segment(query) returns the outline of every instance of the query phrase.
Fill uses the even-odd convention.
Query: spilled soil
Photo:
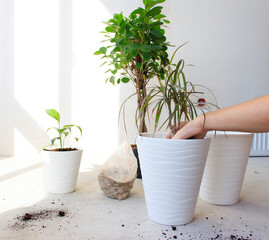
[[[29,226],[34,226],[36,222],[41,222],[45,220],[53,220],[56,218],[60,218],[65,217],[68,213],[68,211],[66,210],[50,209],[45,209],[36,211],[28,212],[27,212],[24,214],[15,218],[15,223],[9,227],[14,230],[18,230],[23,229]],[[43,225],[42,227],[44,228],[47,226]]]
[[[46,223],[55,220],[68,217],[69,213],[67,209],[64,208],[64,204],[61,201],[61,199],[57,199],[59,200],[57,201],[52,200],[50,204],[56,207],[50,208],[37,208],[35,205],[33,210],[27,209],[29,210],[19,216],[16,216],[13,220],[11,225],[9,225],[9,228],[13,230],[18,231],[29,227],[40,226],[43,228],[47,228]],[[58,207],[57,207],[54,205],[58,205]]]

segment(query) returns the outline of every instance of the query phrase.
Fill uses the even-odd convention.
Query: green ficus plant
[[[58,146],[60,147],[56,148],[57,151],[61,151],[76,150],[72,148],[71,148],[74,143],[79,141],[80,138],[81,136],[82,138],[82,130],[80,126],[75,125],[71,124],[69,125],[65,125],[62,127],[61,128],[60,115],[55,109],[47,109],[45,110],[48,115],[53,118],[57,121],[58,125],[57,127],[51,127],[46,130],[47,131],[52,130],[56,130],[57,134],[57,136],[51,139],[51,144],[43,148],[44,149],[46,150],[47,147],[52,146]],[[71,146],[67,147],[65,147],[65,141],[67,137],[71,134],[72,128],[74,128],[74,127],[78,129],[80,133],[80,137],[78,137],[74,137],[74,142]],[[58,142],[58,145],[55,144]]]
[[[93,54],[97,55],[101,55],[105,60],[102,65],[106,65],[110,68],[106,71],[109,75],[106,81],[115,84],[132,82],[134,85],[136,90],[135,95],[137,95],[137,105],[139,110],[147,96],[147,91],[146,87],[150,79],[157,75],[160,79],[164,79],[167,66],[169,62],[167,51],[169,45],[166,41],[164,26],[169,23],[165,15],[162,14],[162,6],[155,6],[161,3],[165,2],[165,0],[143,0],[144,8],[140,7],[134,10],[128,17],[124,17],[122,13],[116,14],[109,20],[105,23],[107,26],[103,32],[105,39],[103,42],[107,42],[107,45],[102,47]],[[147,107],[145,107],[139,116],[140,118],[140,123],[138,127],[138,132],[147,132],[145,118],[147,111]]]
[[[167,69],[166,76],[164,81],[159,80],[159,85],[153,86],[150,90],[146,99],[145,98],[142,108],[138,111],[142,112],[144,107],[152,106],[152,113],[155,113],[154,119],[155,125],[155,131],[157,130],[161,118],[160,117],[164,108],[166,108],[168,112],[168,116],[163,122],[159,128],[160,129],[166,124],[171,129],[172,137],[176,134],[181,120],[188,121],[192,120],[198,115],[197,111],[198,109],[203,113],[206,111],[210,111],[212,106],[218,108],[215,97],[211,90],[201,85],[195,84],[187,80],[184,71],[185,63],[183,59],[181,59],[175,64],[172,63],[175,55],[178,50],[185,44],[183,44],[175,50],[170,61]],[[205,91],[210,93],[214,98],[215,103],[208,102],[202,97]],[[197,92],[197,86],[200,89]]]

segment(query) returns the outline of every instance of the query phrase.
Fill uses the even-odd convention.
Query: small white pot
[[[212,139],[204,174],[201,185],[200,194],[200,198],[206,202],[218,205],[231,205],[235,204],[239,201],[241,189],[249,156],[253,138],[253,133],[227,132],[217,132],[217,134],[211,132],[206,135]]]
[[[49,151],[43,150],[42,153],[45,180],[48,192],[58,194],[69,193],[75,191],[79,170],[82,154],[83,150],[67,151]]]
[[[192,221],[199,191],[201,181],[205,164],[210,143],[210,138],[206,138],[201,140],[183,140],[165,139],[166,133],[145,133],[137,137],[137,144],[143,179],[143,185],[149,218],[156,223],[167,225],[180,225],[188,223]]]

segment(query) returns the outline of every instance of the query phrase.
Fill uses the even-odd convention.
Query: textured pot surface
[[[210,138],[199,140],[177,140],[165,139],[166,133],[146,133],[141,136],[137,136],[137,143],[139,156],[143,178],[143,184],[148,214],[151,220],[157,223],[167,225],[180,225],[188,223],[193,219],[194,212],[204,168],[210,143]]]
[[[253,138],[253,134],[251,133],[228,132],[224,133],[218,132],[217,134],[213,133],[209,133],[208,136],[212,139],[204,174],[201,185],[200,194],[201,199],[209,203],[220,205],[230,205],[235,204],[239,201],[241,189],[249,156]]]
[[[47,151],[43,150],[42,153],[44,172],[46,184],[48,192],[57,194],[68,193],[75,191],[80,164],[83,150],[69,151],[64,152],[56,151]]]

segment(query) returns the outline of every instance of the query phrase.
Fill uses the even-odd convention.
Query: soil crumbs
[[[53,220],[56,218],[61,218],[66,216],[68,212],[67,210],[51,209],[46,209],[42,210],[30,212],[25,213],[25,214],[14,219],[15,221],[15,223],[8,228],[10,228],[14,230],[20,230],[25,228],[29,226],[35,226],[35,223],[38,222],[42,222],[45,220]],[[45,224],[44,226],[43,224],[42,228],[46,228]]]

